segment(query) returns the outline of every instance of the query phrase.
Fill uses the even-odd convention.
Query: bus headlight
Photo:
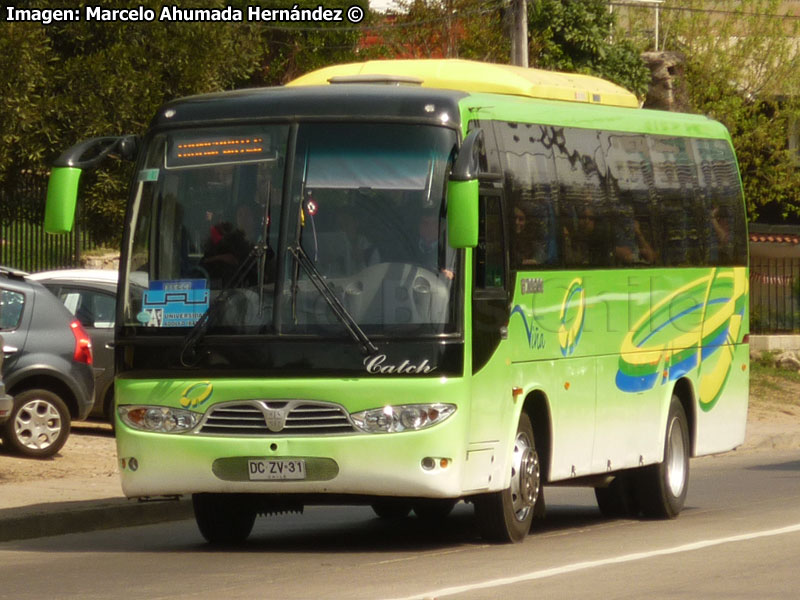
[[[201,415],[195,412],[175,408],[159,406],[120,406],[117,411],[121,419],[129,427],[143,431],[165,433],[182,433],[192,429],[199,423]]]
[[[438,403],[436,404],[419,404],[391,406],[359,412],[351,415],[354,424],[363,431],[369,433],[392,433],[408,431],[415,431],[427,428],[442,422],[453,414],[456,410],[456,405]]]

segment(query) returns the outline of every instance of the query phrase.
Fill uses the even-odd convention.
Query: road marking
[[[696,542],[659,550],[633,553],[599,560],[580,562],[531,572],[512,577],[488,580],[460,586],[439,589],[401,598],[396,598],[393,600],[421,600],[439,598],[484,589],[494,588],[529,581],[551,577],[604,566],[636,561],[656,557],[695,551],[715,546],[793,533],[800,532],[800,523],[785,527]]]

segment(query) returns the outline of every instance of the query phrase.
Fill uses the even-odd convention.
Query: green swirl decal
[[[709,411],[717,402],[729,375],[734,355],[734,344],[740,341],[748,291],[748,283],[744,268],[713,269],[708,274],[685,285],[666,297],[641,318],[623,340],[616,382],[618,389],[629,392],[637,392],[651,389],[657,384],[675,380],[697,367],[699,376],[699,403],[702,410]]]
[[[573,354],[580,340],[585,322],[586,304],[586,298],[582,278],[575,278],[570,284],[564,297],[559,317],[560,321],[558,336],[562,356],[569,356]]]
[[[190,384],[182,393],[180,400],[181,406],[185,408],[195,407],[207,401],[211,396],[213,392],[213,387],[211,383],[207,381]]]

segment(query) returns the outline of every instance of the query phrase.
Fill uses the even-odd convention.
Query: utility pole
[[[519,66],[528,67],[528,53],[527,0],[511,0],[512,17],[511,30],[511,64]]]

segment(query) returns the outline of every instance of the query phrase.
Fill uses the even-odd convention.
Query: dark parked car
[[[94,380],[91,342],[87,332],[56,297],[38,282],[30,280],[22,272],[0,267],[0,333],[3,337],[3,359],[2,373],[7,390],[14,398],[13,406],[9,419],[0,429],[4,445],[24,455],[35,457],[48,457],[58,452],[68,438],[72,421],[86,418],[94,402]]]
[[[118,275],[117,271],[94,269],[66,269],[39,272],[29,275],[29,279],[40,282],[62,301],[71,314],[80,322],[90,336],[94,360],[95,384],[95,404],[90,416],[104,418],[113,424],[114,360],[113,348],[115,317],[115,309]]]
[[[2,375],[2,367],[4,355],[0,351],[0,425],[7,421],[10,415],[13,405],[13,400],[11,396],[7,395],[4,381]],[[3,346],[3,340],[1,335],[0,338],[0,350]]]

